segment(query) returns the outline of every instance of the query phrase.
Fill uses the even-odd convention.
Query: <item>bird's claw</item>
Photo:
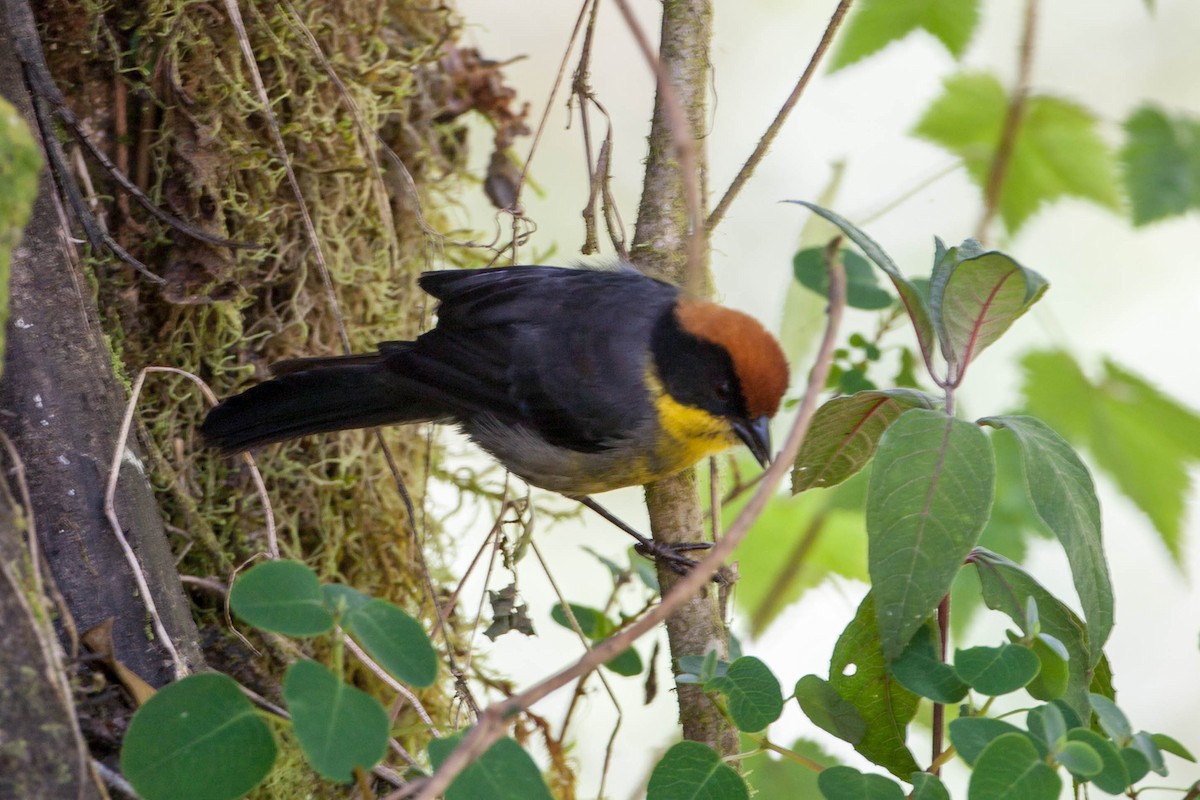
[[[687,575],[699,562],[687,557],[682,553],[710,549],[714,544],[710,542],[702,542],[666,543],[651,539],[642,539],[634,548],[636,552],[643,556],[663,563],[678,575]],[[713,576],[713,582],[724,583],[724,578],[719,572]]]

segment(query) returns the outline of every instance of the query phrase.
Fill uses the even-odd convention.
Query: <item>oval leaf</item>
[[[1025,688],[1035,699],[1049,701],[1062,697],[1067,688],[1069,677],[1069,669],[1068,658],[1064,658],[1065,649],[1062,644],[1043,634],[1039,634],[1034,640],[1031,647],[1032,651],[1039,661],[1040,668],[1036,676]],[[1049,638],[1053,643],[1047,642]]]
[[[854,706],[866,724],[866,732],[854,748],[869,760],[887,769],[899,778],[904,779],[920,768],[905,743],[907,727],[916,714],[920,697],[906,689],[890,675],[882,650],[874,606],[873,593],[868,593],[860,605],[854,618],[838,639],[831,658],[829,682],[842,698]]]
[[[869,390],[831,400],[817,410],[796,460],[792,475],[792,493],[796,494],[811,488],[825,488],[839,484],[862,469],[873,457],[880,438],[890,425],[904,412],[913,408],[934,408],[933,399],[924,393],[908,389],[892,389],[883,391]]]
[[[364,649],[390,674],[403,682],[422,688],[430,686],[436,680],[438,665],[437,655],[427,635],[417,621],[390,602],[379,599],[375,599],[347,614],[344,623],[345,628]]]
[[[1044,746],[1049,750],[1054,750],[1058,748],[1068,729],[1065,717],[1057,705],[1049,703],[1029,710],[1027,714],[1027,727],[1030,733],[1039,744],[1039,750]]]
[[[910,778],[913,785],[913,791],[911,795],[911,800],[951,800],[948,791],[938,777],[926,772],[915,772]]]
[[[802,710],[815,725],[836,737],[852,744],[858,744],[866,733],[866,724],[856,707],[844,699],[831,684],[818,676],[809,674],[803,677],[796,684],[794,693]]]
[[[236,800],[258,785],[270,770],[276,757],[276,744],[269,728],[233,680],[217,672],[190,676],[160,689],[133,715],[121,751],[121,771],[144,800]]]
[[[1103,768],[1103,762],[1099,754],[1089,745],[1080,741],[1067,741],[1055,754],[1056,761],[1068,770],[1075,777],[1085,781],[1100,773]]]
[[[343,614],[363,606],[372,600],[371,596],[342,583],[334,583],[330,584],[322,584],[321,589],[326,610],[333,614]]]
[[[948,727],[950,740],[958,753],[968,765],[973,766],[982,753],[992,741],[1000,736],[1013,733],[1028,737],[1026,733],[1014,725],[1002,720],[984,717],[960,717],[950,722]],[[1030,739],[1043,758],[1048,752],[1040,742]]]
[[[706,689],[721,691],[728,699],[728,712],[739,730],[750,732],[760,731],[780,717],[784,703],[778,679],[762,661],[752,656],[745,656],[737,659],[729,665],[725,675],[710,682]]]
[[[1088,779],[1098,788],[1111,795],[1123,794],[1131,782],[1129,772],[1117,747],[1109,740],[1094,731],[1084,728],[1073,728],[1067,734],[1068,741],[1085,743],[1101,758],[1102,769]]]
[[[1190,762],[1195,763],[1196,759],[1188,749],[1178,741],[1169,735],[1156,733],[1150,735],[1151,742],[1162,751],[1172,754],[1180,758]]]
[[[454,780],[445,794],[445,800],[553,800],[536,764],[528,753],[513,738],[505,737],[496,742],[478,758],[471,762]],[[467,733],[463,731],[451,736],[429,741],[428,750],[433,769],[438,769]]]
[[[920,627],[899,658],[890,664],[892,675],[909,690],[940,703],[958,703],[966,694],[969,688],[960,678],[953,667],[941,661],[936,650],[935,635],[929,625]]]
[[[977,647],[955,651],[955,670],[975,690],[985,695],[994,696],[1008,694],[1025,686],[1036,676],[1040,666],[1037,656],[1030,649],[1020,645],[1006,644],[999,647]]]
[[[1134,784],[1141,780],[1150,771],[1150,763],[1146,755],[1136,748],[1130,747],[1125,747],[1120,749],[1120,755],[1129,773],[1130,784]]]
[[[985,749],[976,761],[969,784],[968,793],[971,800],[1058,800],[1062,785],[1058,772],[1042,761],[1038,751],[1028,737],[1021,734],[1008,733],[995,738]]]
[[[1087,468],[1069,444],[1041,420],[1028,416],[1000,416],[983,419],[979,422],[1013,432],[1021,451],[1027,488],[1037,514],[1059,539],[1067,555],[1088,628],[1090,649],[1088,667],[1093,666],[1099,658],[1112,627],[1114,618],[1112,583],[1102,547],[1100,509],[1094,484]]]
[[[311,660],[302,660],[291,665],[284,676],[283,693],[301,749],[313,768],[324,777],[343,783],[353,781],[353,770],[356,766],[368,771],[381,760],[387,749],[389,723],[386,711],[375,698],[340,681],[329,669]]]
[[[647,789],[646,800],[697,800],[702,797],[725,800],[748,800],[749,792],[743,779],[733,768],[723,762],[718,754],[705,744],[689,741],[682,741],[671,747],[653,769]]]
[[[913,409],[898,418],[881,437],[869,485],[866,512],[869,547],[869,568],[884,654],[891,659],[897,658],[919,627],[929,618],[948,591],[966,556],[975,545],[991,510],[996,465],[986,436],[976,426],[933,410]]]
[[[333,626],[333,618],[324,606],[324,596],[316,575],[308,566],[296,561],[278,560],[260,563],[244,573],[236,580],[229,594],[230,608],[240,617],[257,628],[294,637],[313,636],[328,632]]]
[[[818,775],[818,786],[826,800],[904,800],[904,792],[896,782],[881,775],[865,774],[851,767],[838,765],[827,768]]]

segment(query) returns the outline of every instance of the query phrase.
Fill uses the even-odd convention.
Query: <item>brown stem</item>
[[[933,707],[932,732],[932,744],[931,773],[937,775],[940,771],[939,759],[943,749],[945,720],[944,716],[945,708],[942,703],[935,703]],[[950,620],[950,598],[948,594],[943,598],[938,607],[939,649],[939,657],[941,662],[946,663]]]
[[[998,146],[990,167],[985,187],[984,210],[976,229],[975,238],[982,242],[986,239],[987,230],[996,215],[1011,159],[1014,144],[1023,120],[1030,85],[1037,16],[1037,0],[1027,0],[1025,10],[1016,82],[1004,121]]]

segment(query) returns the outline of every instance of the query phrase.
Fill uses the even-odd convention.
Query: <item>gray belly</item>
[[[652,448],[634,445],[633,441],[655,442],[654,434],[633,437],[631,441],[614,443],[613,447],[597,452],[581,452],[547,443],[525,428],[504,426],[493,421],[477,420],[463,424],[463,432],[515,474],[535,486],[568,495],[594,494],[662,478],[676,470],[669,469],[656,458]]]

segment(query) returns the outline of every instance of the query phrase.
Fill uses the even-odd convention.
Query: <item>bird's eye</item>
[[[722,401],[728,401],[732,399],[732,387],[730,381],[720,381],[715,386],[715,392],[718,399]]]

